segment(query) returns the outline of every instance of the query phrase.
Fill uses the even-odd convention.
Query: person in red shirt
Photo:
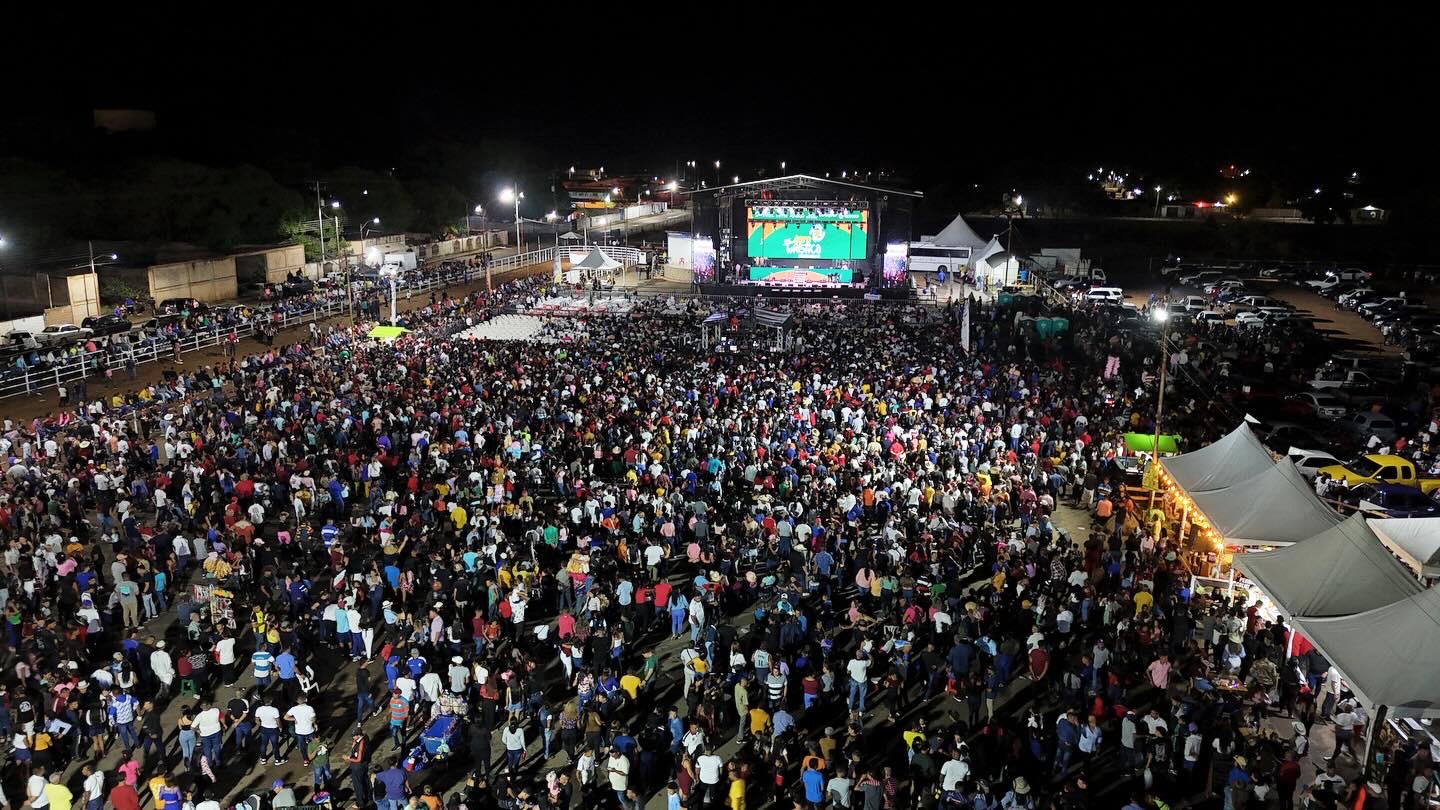
[[[140,806],[138,793],[133,785],[122,781],[109,791],[109,801],[114,810],[139,810]]]
[[[1050,661],[1049,655],[1042,647],[1038,646],[1029,652],[1029,675],[1032,680],[1037,681],[1042,681],[1048,673],[1048,669]]]
[[[1278,791],[1280,795],[1280,807],[1293,807],[1293,799],[1298,782],[1301,777],[1301,770],[1294,751],[1287,751],[1284,760],[1277,769],[1276,782]]]

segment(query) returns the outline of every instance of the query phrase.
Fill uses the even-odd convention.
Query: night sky
[[[1112,166],[1167,184],[1214,177],[1219,166],[1239,163],[1292,190],[1362,171],[1371,191],[1424,203],[1436,171],[1426,110],[1434,77],[1427,50],[1400,41],[1413,22],[1385,18],[1339,19],[1325,32],[1308,19],[1232,17],[1210,8],[1118,21],[1033,20],[989,20],[976,8],[723,9],[626,7],[633,20],[566,10],[484,9],[485,16],[366,6],[324,8],[313,18],[247,9],[236,19],[157,11],[55,16],[38,30],[66,35],[21,38],[9,61],[23,66],[0,124],[0,154],[64,168],[81,177],[115,160],[114,147],[214,166],[256,165],[297,191],[335,167],[455,174],[454,185],[468,194],[522,170],[545,176],[571,165],[670,175],[684,160],[723,161],[722,178],[788,171],[892,170],[926,192],[961,187],[1016,188],[1082,177],[1087,167]],[[99,148],[89,122],[94,107],[154,109],[160,127],[144,138],[112,139]]]
[[[187,19],[160,12],[65,21],[85,27],[55,43],[28,43],[45,79],[34,102],[8,115],[7,146],[44,147],[44,126],[27,127],[40,143],[14,132],[17,121],[88,119],[90,106],[154,108],[175,147],[217,160],[265,161],[289,156],[322,164],[402,160],[427,141],[513,143],[537,161],[656,168],[688,159],[758,166],[782,159],[796,165],[909,169],[915,175],[1004,172],[1013,166],[1082,165],[1107,161],[1179,170],[1222,161],[1285,163],[1304,169],[1404,161],[1424,139],[1419,119],[1395,112],[1393,105],[1424,85],[1413,67],[1424,55],[1398,45],[1391,20],[1350,20],[1329,35],[1310,34],[1296,21],[1155,19],[1158,35],[1114,29],[1089,37],[1057,20],[1052,32],[987,20],[967,8],[946,25],[914,25],[916,16],[942,20],[946,14],[929,10],[874,27],[863,13],[737,13],[728,30],[709,21],[675,19],[675,10],[631,21],[414,15],[396,18],[394,8],[336,7],[315,18],[255,15],[249,20]],[[356,115],[316,115],[326,107]]]

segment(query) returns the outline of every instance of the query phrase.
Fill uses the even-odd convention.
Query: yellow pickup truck
[[[1367,454],[1346,465],[1333,465],[1320,468],[1316,474],[1325,474],[1333,479],[1343,481],[1352,487],[1362,484],[1397,484],[1415,487],[1428,495],[1440,488],[1440,477],[1421,476],[1413,462],[1407,459],[1390,455]]]

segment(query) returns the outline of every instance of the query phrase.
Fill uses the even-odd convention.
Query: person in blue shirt
[[[669,711],[669,716],[667,725],[671,738],[670,752],[678,755],[685,730],[683,721],[679,717],[678,710],[672,707]]]
[[[391,655],[386,660],[384,668],[387,682],[387,691],[394,693],[395,685],[400,673],[400,659],[398,655]]]
[[[287,648],[274,658],[274,668],[282,686],[286,691],[287,697],[293,697],[292,689],[296,684],[296,668],[297,662],[293,653]]]
[[[424,674],[427,664],[426,659],[420,654],[418,649],[412,649],[410,658],[405,663],[406,667],[413,678],[417,680]]]
[[[818,807],[824,802],[825,798],[824,788],[825,778],[822,772],[812,767],[807,767],[802,771],[801,779],[805,792],[806,801]]]

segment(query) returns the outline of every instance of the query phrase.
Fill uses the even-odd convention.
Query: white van
[[[1122,289],[1117,287],[1093,287],[1085,293],[1085,298],[1088,302],[1095,303],[1113,303],[1117,304],[1123,302],[1124,297]]]
[[[1177,312],[1199,313],[1208,310],[1210,307],[1208,299],[1204,296],[1196,295],[1184,296],[1178,301],[1169,306],[1171,310]]]

